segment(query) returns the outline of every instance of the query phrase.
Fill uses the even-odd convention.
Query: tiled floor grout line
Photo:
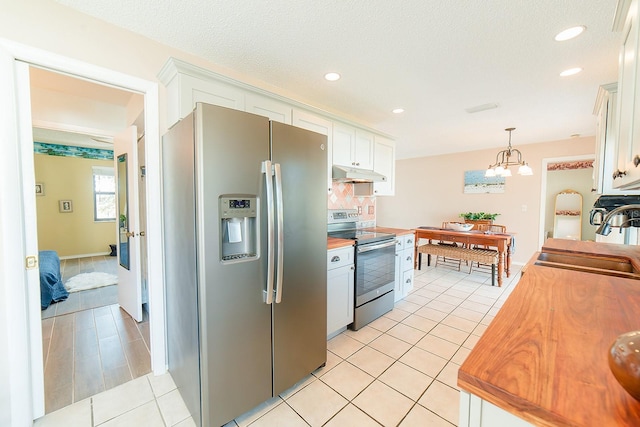
[[[444,365],[432,379],[427,387],[415,400],[385,383],[384,381],[380,380],[380,377],[392,367],[396,362],[405,364],[399,360],[412,349],[416,347],[421,350],[428,351],[416,346],[420,340],[413,344],[391,335],[388,335],[410,345],[408,349],[395,359],[391,364],[375,377],[373,377],[372,383],[377,380],[381,382],[397,392],[411,400],[413,402],[409,410],[401,419],[398,423],[399,425],[404,420],[415,406],[419,405],[419,401],[424,395],[432,384],[437,381],[449,388],[453,388],[448,384],[444,383],[437,378],[444,370],[449,363],[459,364],[452,361],[456,354],[463,348],[467,349],[469,348],[464,347],[464,343],[470,336],[474,335],[473,332],[487,316],[495,317],[489,314],[489,312],[495,305],[500,297],[494,298],[494,302],[484,314],[481,320],[477,322],[461,317],[461,319],[476,323],[476,326],[469,332],[442,323],[447,317],[451,316],[454,311],[461,306],[461,304],[468,300],[468,298],[484,285],[486,285],[486,279],[485,281],[477,283],[473,292],[468,293],[467,297],[463,299],[449,312],[443,312],[434,307],[434,309],[446,315],[443,319],[439,321],[428,331],[421,330],[405,324],[407,327],[425,332],[425,336],[427,335],[440,324],[462,332],[468,335],[466,339],[460,344],[458,349],[452,356],[447,359],[443,358],[439,354],[430,353],[447,361]],[[321,376],[316,378],[314,373],[314,381],[318,380],[348,401],[345,406],[346,408],[350,403],[367,415],[370,419],[379,424],[379,422],[366,412],[364,408],[360,408],[354,401],[359,395],[365,391],[367,387],[363,389],[351,399],[349,399],[331,386],[322,380]],[[359,349],[345,358],[342,357],[334,353],[335,356],[341,359],[341,362],[337,365],[344,362],[348,363],[356,368],[361,369],[347,359],[355,354],[363,348],[368,347],[373,350],[387,356],[386,354],[368,345],[380,337],[375,338],[368,343],[364,343],[356,338],[354,337],[349,337],[364,345]],[[409,314],[401,320],[397,321],[387,316],[387,318],[397,323],[396,324],[384,331],[373,326],[370,326],[382,334],[380,336],[389,333],[387,332],[399,324],[403,324],[403,320],[414,314],[421,317],[423,317],[415,313],[418,309],[413,312],[409,312],[400,308],[396,309]],[[450,287],[440,293],[430,301],[424,304],[421,308],[443,295],[448,295],[445,293],[460,282],[465,280],[463,276],[457,281],[452,283]],[[292,406],[288,404],[288,399],[308,386],[310,382],[286,399],[283,399],[284,402],[308,424],[308,423]],[[339,414],[343,407],[324,423],[328,423]],[[425,407],[425,409],[445,421],[449,422],[436,413]],[[419,287],[421,288],[438,279],[437,277]],[[459,345],[457,343],[450,341],[444,338],[440,338],[455,345]],[[506,290],[506,286],[500,294],[502,294]],[[274,409],[272,408],[264,414],[262,416]],[[257,418],[259,419],[252,421],[255,422],[261,418]],[[509,281],[508,287],[512,281]],[[458,391],[457,387],[455,390]],[[425,319],[432,320],[427,318]]]
[[[242,421],[231,421],[229,425],[244,425],[251,418],[249,425],[269,425],[262,418],[277,408],[296,417],[300,425],[316,425],[312,420],[310,413],[291,398],[319,380],[315,387],[325,388],[345,401],[343,406],[333,405],[330,410],[335,412],[325,412],[325,416],[330,416],[323,424],[339,422],[337,417],[344,422],[346,414],[358,412],[364,421],[377,425],[395,425],[427,419],[441,425],[453,425],[453,407],[447,406],[443,412],[431,400],[437,392],[444,391],[447,401],[452,399],[450,391],[459,392],[458,388],[449,384],[455,382],[453,365],[460,366],[464,359],[464,354],[455,359],[462,352],[468,354],[494,318],[517,283],[520,270],[515,271],[512,277],[505,281],[501,289],[493,289],[484,281],[466,280],[469,275],[451,271],[439,274],[432,269],[416,273],[415,288],[411,295],[416,294],[415,302],[405,299],[413,305],[394,306],[395,313],[384,315],[388,319],[371,327],[372,331],[361,334],[359,340],[352,334],[347,333],[343,335],[358,344],[358,350],[350,351],[357,345],[346,339],[334,348],[337,352],[329,350],[331,361],[330,369],[320,372],[315,372],[298,385],[294,392],[289,391],[285,399],[281,394],[273,402]],[[370,391],[385,392],[381,386],[394,392],[388,397],[402,396],[403,413],[397,412],[389,418],[394,422],[382,423],[386,413],[375,412],[374,407],[365,403],[362,394],[377,381],[379,385]],[[337,379],[342,375],[347,375],[350,367],[332,378],[326,376],[344,363],[365,373],[371,380],[350,399],[340,393],[338,389],[350,396],[357,388],[342,387]],[[415,364],[410,358],[400,361],[407,353],[417,349],[439,359],[433,359],[436,364],[444,362],[441,368],[432,372],[434,366],[430,364]],[[398,366],[397,373],[410,374],[409,369],[419,372],[424,379],[408,387],[393,378],[394,373],[389,371],[393,365]],[[362,369],[355,363],[365,359],[368,353],[363,353],[359,359],[347,360],[365,348],[385,356],[368,368]],[[155,405],[153,410],[158,412],[163,424],[168,427],[173,427],[162,412],[159,398],[165,395],[157,396],[152,384],[152,378],[147,375],[146,382],[151,389]],[[442,347],[431,346],[431,341],[427,340],[419,347],[419,343],[427,336],[448,343]],[[93,395],[90,399],[91,426],[95,427],[94,400]],[[116,420],[121,416],[141,407],[148,402],[129,409],[124,413],[115,414],[108,421]],[[116,332],[121,345],[124,337],[120,334],[120,330],[116,325]],[[373,343],[381,337],[386,337],[375,346],[381,349],[373,348]],[[123,348],[124,355],[132,375],[129,358]],[[416,322],[405,323],[410,316],[415,316]],[[110,309],[111,318],[115,322],[116,314]],[[438,327],[444,327],[435,334],[431,333]],[[397,349],[403,349],[406,344],[407,348],[398,355]],[[75,348],[75,314],[74,316],[74,350]],[[95,316],[93,316],[93,326],[97,328]],[[401,325],[393,334],[388,332]],[[142,332],[138,326],[137,331],[142,338]],[[181,424],[186,420],[180,420],[173,424]],[[426,292],[416,295],[422,288]],[[401,348],[392,346],[403,343]],[[361,407],[355,401],[359,398],[358,403],[366,405]],[[175,385],[167,393],[175,391]],[[280,415],[273,413],[271,419]],[[386,363],[390,364],[378,372]],[[166,390],[163,385],[159,392]],[[478,306],[478,311],[470,307]],[[425,310],[420,314],[416,314],[419,310]],[[420,391],[417,387],[426,387]],[[286,403],[286,408],[279,405]],[[425,319],[424,323],[417,318]],[[415,356],[421,357],[419,352]]]

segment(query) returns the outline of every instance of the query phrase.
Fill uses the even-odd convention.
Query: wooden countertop
[[[609,348],[617,336],[626,332],[640,329],[640,281],[636,280],[534,265],[530,262],[518,284],[458,371],[458,384],[460,388],[496,405],[536,425],[607,426],[639,425],[640,416],[640,402],[635,400],[620,386],[609,369],[607,356]],[[543,244],[543,250],[559,251],[629,257],[635,264],[640,262],[640,247],[551,239]]]
[[[377,226],[375,227],[367,228],[367,230],[371,230],[377,232],[386,233],[390,233],[398,235],[404,235],[412,233],[414,233],[414,230],[410,229],[402,229],[398,228],[382,227]]]
[[[354,241],[349,239],[344,239],[331,237],[327,237],[327,249],[330,250],[354,245]]]

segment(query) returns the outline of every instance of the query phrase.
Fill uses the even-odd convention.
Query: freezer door
[[[196,422],[200,422],[201,414],[200,371],[198,299],[198,284],[196,270],[196,240],[194,142],[193,113],[173,127],[163,138],[163,202],[165,258],[165,284],[168,369],[186,405]]]
[[[266,280],[263,259],[266,253],[265,238],[259,237],[259,257],[229,262],[221,262],[221,238],[223,232],[219,209],[219,195],[226,194],[259,195],[263,176],[261,170],[262,162],[269,158],[269,121],[264,117],[202,103],[196,111],[196,203],[197,217],[199,290],[200,296],[200,322],[202,347],[203,407],[203,424],[213,426],[222,425],[270,398],[272,393],[271,306],[264,302],[264,291]]]
[[[327,198],[326,193],[327,171],[327,139],[324,135],[276,122],[271,122],[271,139],[272,163],[279,165],[282,181],[282,226],[281,232],[283,256],[282,270],[275,272],[281,275],[280,302],[273,305],[274,396],[284,391],[326,362],[326,249],[326,238]]]

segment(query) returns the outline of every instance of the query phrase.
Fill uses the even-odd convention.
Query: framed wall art
[[[59,212],[64,213],[68,213],[73,212],[73,207],[72,200],[59,200]]]
[[[505,179],[504,177],[484,177],[485,170],[464,171],[464,193],[469,194],[498,193],[504,193]]]
[[[35,192],[36,196],[44,196],[45,192],[45,188],[43,183],[36,182],[35,187]]]

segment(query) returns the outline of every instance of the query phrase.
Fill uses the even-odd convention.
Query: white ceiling
[[[506,146],[508,135],[503,129],[514,126],[513,145],[565,139],[575,134],[586,136],[595,133],[595,119],[592,113],[598,85],[617,81],[617,56],[621,35],[611,30],[617,0],[268,0],[241,1],[233,0],[110,0],[56,0],[62,4],[236,71],[297,94],[299,99],[319,107],[345,113],[397,138],[397,158],[404,158]],[[553,38],[559,31],[575,25],[586,25],[587,31],[576,39],[557,43]],[[494,102],[499,108],[470,114],[464,109]],[[581,66],[585,71],[572,77],[558,77],[561,70]],[[322,76],[329,71],[342,73],[342,80],[327,83]],[[407,110],[401,116],[390,113],[397,106]]]
[[[127,107],[134,97],[143,97],[140,94],[85,80],[75,77],[34,67],[30,67],[31,98],[33,125],[33,136],[35,141],[42,142],[111,149],[113,148],[113,136],[119,133],[128,125],[124,116]],[[143,122],[137,122],[141,132],[143,132]]]

